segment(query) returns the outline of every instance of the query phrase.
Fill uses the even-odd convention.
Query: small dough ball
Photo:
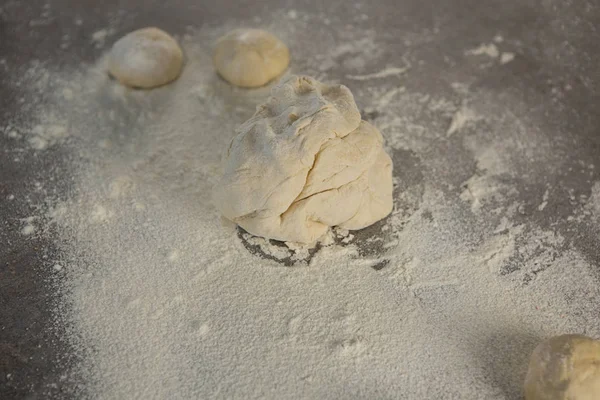
[[[151,88],[163,85],[172,81],[178,77],[182,69],[183,61],[183,52],[175,39],[165,32],[157,28],[151,27],[134,31],[126,35],[113,44],[109,57],[109,73],[120,82],[126,86],[142,88]]]
[[[217,42],[214,50],[213,59],[214,65],[218,73],[227,81],[237,86],[244,87],[260,87],[282,74],[288,66],[290,58],[287,46],[280,40],[270,33],[259,29],[237,29],[220,38]]]
[[[350,230],[362,229],[387,216],[393,208],[392,187],[392,161],[383,148],[383,138],[377,129],[361,118],[353,97],[348,88],[342,85],[327,85],[308,77],[292,76],[273,88],[270,99],[258,108],[254,116],[240,126],[227,151],[223,176],[215,188],[215,203],[223,216],[236,223],[252,234],[276,240],[304,243],[313,243],[334,225]]]
[[[563,335],[550,338],[536,347],[531,357],[525,383],[525,400],[600,400],[600,341],[580,335]]]

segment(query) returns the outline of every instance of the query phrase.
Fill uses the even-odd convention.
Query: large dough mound
[[[600,341],[580,335],[562,335],[550,339],[540,344],[534,351],[531,357],[525,384],[525,400],[600,400]]]
[[[227,151],[224,173],[215,191],[216,204],[222,214],[252,234],[278,240],[306,243],[312,243],[326,232],[330,226],[338,226],[352,230],[364,228],[387,216],[392,211],[392,161],[383,149],[383,138],[377,129],[360,118],[360,114],[349,89],[342,85],[325,85],[309,77],[292,76],[275,87],[266,103],[258,107],[256,114],[239,127]]]

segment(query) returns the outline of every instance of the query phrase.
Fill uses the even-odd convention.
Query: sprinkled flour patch
[[[21,233],[26,236],[34,234],[36,231],[36,225],[32,222],[37,218],[33,217],[29,217],[24,220],[24,225],[21,230]]]
[[[499,57],[500,53],[496,44],[492,43],[483,44],[473,49],[468,50],[464,53],[467,55],[476,55],[474,56],[484,55],[494,59]]]

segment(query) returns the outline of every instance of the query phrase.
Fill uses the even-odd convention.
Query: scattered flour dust
[[[24,220],[25,224],[21,230],[22,235],[31,235],[35,233],[36,231],[36,227],[33,223],[34,217],[29,217]]]
[[[482,44],[474,49],[467,50],[464,55],[473,56],[480,56],[484,55],[492,59],[498,59],[501,65],[507,64],[514,60],[515,56],[514,52],[501,52],[498,47],[496,43],[502,43],[503,40],[497,40],[501,37],[494,38],[495,43]]]
[[[401,67],[403,68],[395,67],[389,67],[379,72],[363,75],[347,75],[346,78],[354,80],[362,81],[366,80],[382,78],[404,74],[408,69],[408,67]]]
[[[58,73],[48,66],[34,65],[24,82],[31,82],[30,93],[51,92],[57,97],[33,108],[33,126],[7,125],[7,135],[23,136],[32,152],[58,145],[71,154],[72,190],[47,199],[43,216],[23,222],[23,235],[32,234],[41,223],[58,232],[61,255],[51,269],[62,277],[60,289],[64,300],[56,316],[70,328],[69,340],[82,358],[72,371],[74,394],[79,398],[323,398],[502,399],[519,397],[528,355],[541,338],[570,331],[599,336],[596,305],[600,299],[598,280],[588,262],[557,232],[522,222],[523,199],[519,178],[527,167],[515,159],[560,167],[560,161],[548,156],[546,138],[515,117],[486,92],[470,92],[467,84],[449,81],[446,93],[419,93],[398,83],[404,79],[423,80],[418,67],[389,69],[362,76],[360,71],[374,71],[385,51],[373,32],[360,25],[361,18],[336,33],[322,17],[290,11],[266,26],[288,43],[297,61],[290,71],[309,73],[327,81],[347,76],[358,103],[382,131],[395,164],[395,206],[391,217],[364,232],[335,231],[317,251],[296,246],[280,247],[223,223],[211,202],[211,190],[218,177],[222,153],[240,123],[268,96],[268,88],[250,91],[229,87],[214,74],[209,51],[215,39],[235,25],[191,30],[180,38],[189,62],[175,83],[149,92],[122,88],[106,76],[103,59],[80,70]],[[468,52],[498,58],[500,40]],[[586,208],[600,215],[600,184],[592,193],[596,205]],[[92,38],[100,47],[109,30],[98,31]],[[297,265],[285,268],[278,260],[291,257]],[[260,249],[259,255],[249,252],[243,241]],[[394,82],[380,78],[395,76]]]
[[[464,53],[467,55],[485,55],[491,58],[497,58],[500,54],[500,53],[497,46],[493,43],[488,43],[490,44],[482,44],[476,48],[469,50]]]

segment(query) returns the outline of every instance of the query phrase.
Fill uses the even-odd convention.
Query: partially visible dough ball
[[[531,357],[525,383],[525,400],[600,400],[600,341],[580,335],[563,335],[549,339],[537,346]]]
[[[267,102],[259,107],[254,116],[240,126],[227,151],[223,176],[215,188],[215,203],[222,214],[252,234],[282,241],[312,243],[328,231],[329,227],[336,226],[351,230],[362,229],[389,215],[393,207],[392,188],[392,161],[383,148],[383,138],[377,129],[361,118],[353,97],[348,88],[342,85],[327,85],[305,76],[292,76],[274,87]]]
[[[287,46],[280,40],[270,33],[259,29],[237,29],[220,38],[217,42],[214,50],[213,61],[217,72],[227,81],[237,86],[246,87],[258,87],[266,84],[283,73],[288,66],[290,58]]]
[[[125,86],[144,88],[151,88],[163,85],[172,81],[178,77],[182,69],[183,61],[183,52],[175,39],[165,32],[157,28],[150,27],[134,31],[121,38],[113,45],[109,57],[109,73]]]

